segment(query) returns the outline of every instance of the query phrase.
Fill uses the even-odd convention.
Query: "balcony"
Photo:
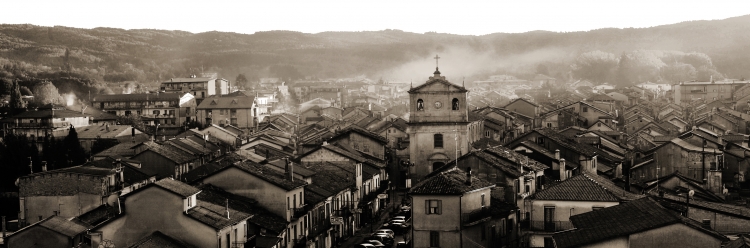
[[[491,219],[491,212],[489,208],[490,207],[483,207],[481,208],[468,213],[463,213],[462,216],[462,224],[465,226],[472,226],[474,225]]]
[[[298,208],[292,208],[290,209],[291,215],[293,219],[298,219],[307,214],[308,210],[308,205],[304,205]]]
[[[54,123],[44,122],[42,123],[16,123],[16,127],[19,128],[60,128],[70,126],[70,122],[56,122]]]
[[[330,220],[326,219],[321,219],[323,220],[317,221],[320,222],[316,225],[313,225],[309,230],[310,233],[310,237],[317,237],[324,234],[331,229],[332,225]]]
[[[234,248],[244,248],[245,246],[246,241],[233,241],[231,247]]]
[[[299,238],[293,239],[293,248],[302,248],[306,247],[307,239],[308,238],[304,235],[301,235],[297,237]]]
[[[377,198],[378,195],[386,192],[388,188],[389,182],[388,180],[381,180],[380,185],[380,187],[374,191],[372,191],[363,197],[360,201],[360,205],[362,205],[372,201]]]
[[[568,230],[574,228],[574,227],[570,221],[530,221],[530,230],[535,231],[554,232]]]

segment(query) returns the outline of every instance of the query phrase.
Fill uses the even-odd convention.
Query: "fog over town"
[[[0,16],[0,203],[1,228],[0,247],[219,247],[298,248],[381,247],[398,248],[457,247],[471,248],[520,247],[750,247],[750,77],[750,17],[734,2],[688,3],[673,14],[671,4],[642,2],[604,4],[597,2],[488,3],[475,1],[463,3],[383,2],[370,7],[334,0],[317,3],[190,3],[142,2],[96,5],[78,0],[70,2],[8,3],[11,14]],[[205,16],[188,18],[179,14],[206,9]]]

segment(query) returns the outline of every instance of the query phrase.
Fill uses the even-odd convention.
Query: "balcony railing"
[[[233,242],[231,247],[234,248],[244,248],[245,246],[246,241],[235,241]]]
[[[304,205],[298,208],[291,208],[290,210],[292,214],[292,218],[294,219],[298,219],[307,214],[308,210],[308,209],[307,205]]]
[[[380,187],[374,191],[371,192],[364,196],[360,201],[360,205],[362,205],[372,201],[377,198],[378,195],[386,192],[388,188],[389,182],[388,180],[381,180],[380,185]]]
[[[482,208],[475,210],[471,212],[462,214],[462,219],[463,225],[473,225],[490,219],[491,217],[491,212],[489,208],[490,207],[482,207]]]
[[[331,222],[327,219],[323,219],[325,220],[320,220],[318,224],[317,225],[313,225],[310,229],[310,237],[314,238],[319,236],[330,230],[332,226]]]
[[[295,248],[304,248],[305,246],[307,241],[307,237],[305,235],[301,235],[297,237],[299,238],[294,239],[293,246]]]
[[[531,224],[530,228],[533,232],[534,231],[557,232],[558,231],[568,230],[574,228],[574,227],[570,221],[531,221],[530,224]]]
[[[70,126],[70,122],[56,122],[54,123],[44,122],[42,123],[18,123],[17,122],[16,127],[21,127],[38,128],[42,127],[53,128],[58,128]]]

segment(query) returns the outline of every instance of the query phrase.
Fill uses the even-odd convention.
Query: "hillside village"
[[[739,79],[661,83],[644,82],[628,88],[586,80],[568,80],[540,74],[526,80],[503,74],[472,82],[450,82],[437,67],[415,82],[393,82],[360,78],[286,81],[278,78],[260,78],[256,89],[243,89],[216,74],[192,75],[162,81],[158,89],[91,96],[91,100],[68,104],[54,103],[15,111],[1,119],[4,142],[21,140],[38,155],[15,158],[23,170],[14,181],[2,182],[3,204],[15,206],[3,211],[3,247],[212,247],[319,248],[381,245],[391,247],[745,247],[750,245],[750,185],[747,180],[750,157],[750,80]],[[72,153],[63,159],[51,156],[54,140],[78,141],[61,146],[83,156],[80,161]]]

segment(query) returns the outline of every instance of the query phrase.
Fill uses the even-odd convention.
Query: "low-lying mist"
[[[528,52],[506,56],[500,56],[494,50],[478,51],[467,46],[451,46],[436,54],[440,57],[439,62],[440,71],[450,82],[459,83],[465,78],[484,79],[480,78],[498,71],[514,72],[519,73],[533,73],[535,67],[540,63],[551,62],[560,62],[571,56],[562,49],[550,48],[539,49]],[[413,81],[415,85],[423,83],[434,71],[435,63],[434,54],[421,59],[414,60],[396,67],[383,71],[379,74],[390,80],[400,82],[406,82]]]

